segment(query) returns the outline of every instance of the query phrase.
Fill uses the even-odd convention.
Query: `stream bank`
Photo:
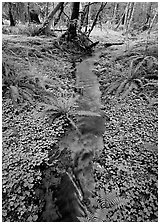
[[[51,189],[50,194],[50,199],[47,197],[48,193],[47,189],[45,189],[45,208],[41,216],[40,221],[56,221],[56,216],[54,215],[56,206],[54,204],[54,200],[59,210],[59,214],[58,220],[65,221],[79,221],[78,217],[84,217],[88,214],[85,211],[87,208],[83,201],[87,202],[89,210],[92,211],[92,209],[89,198],[90,198],[95,190],[94,170],[93,163],[93,159],[99,156],[103,148],[103,134],[105,130],[105,117],[101,109],[102,106],[101,101],[101,93],[99,87],[99,83],[96,75],[92,72],[92,68],[94,61],[98,58],[99,52],[98,55],[89,58],[84,60],[77,66],[76,71],[76,88],[81,89],[77,102],[77,109],[76,110],[80,116],[76,116],[75,120],[75,124],[77,128],[78,132],[73,128],[67,132],[63,138],[59,140],[59,151],[67,151],[71,153],[71,165],[68,169],[68,173],[64,172],[62,175],[59,185],[56,190],[52,189],[52,185],[50,186],[47,184],[48,189]],[[50,179],[54,179],[53,173]],[[72,206],[69,205],[71,202]]]

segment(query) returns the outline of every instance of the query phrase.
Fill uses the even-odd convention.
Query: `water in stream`
[[[76,121],[76,125],[81,133],[77,133],[76,130],[69,130],[64,137],[60,140],[59,145],[60,150],[62,151],[65,149],[71,153],[72,162],[71,163],[72,171],[71,175],[65,172],[62,175],[61,180],[59,185],[59,189],[56,195],[56,203],[53,202],[53,191],[46,192],[45,203],[45,207],[40,219],[42,221],[55,221],[55,217],[59,217],[56,221],[78,221],[77,216],[85,216],[85,207],[83,204],[83,200],[88,200],[94,190],[95,183],[93,173],[93,159],[103,148],[103,140],[102,136],[105,130],[105,117],[101,109],[101,93],[99,87],[100,86],[96,76],[92,71],[92,67],[95,60],[99,55],[99,53],[94,56],[84,60],[77,66],[76,75],[76,86],[82,90],[78,100],[78,111],[84,111],[88,112],[87,116],[79,116]],[[55,211],[58,206],[59,213]],[[97,113],[94,116],[91,112]],[[73,178],[72,173],[73,174],[75,178]],[[68,186],[65,184],[68,183]]]

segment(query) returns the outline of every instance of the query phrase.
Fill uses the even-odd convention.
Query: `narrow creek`
[[[72,160],[70,163],[71,167],[66,171],[63,172],[58,183],[55,184],[57,179],[54,167],[49,167],[43,172],[44,176],[43,181],[43,186],[41,190],[44,194],[43,200],[45,201],[43,212],[39,217],[39,221],[79,221],[77,217],[85,217],[86,213],[86,209],[83,202],[88,203],[88,207],[92,212],[92,208],[89,204],[89,197],[91,197],[94,190],[95,184],[93,173],[93,158],[98,155],[103,148],[103,140],[102,136],[105,130],[105,117],[101,108],[101,98],[100,85],[95,74],[92,72],[93,64],[99,57],[100,52],[99,52],[84,60],[78,65],[76,67],[76,88],[79,89],[79,97],[77,101],[78,106],[77,111],[80,113],[84,111],[86,116],[78,116],[76,122],[79,132],[75,130],[68,130],[65,136],[60,141],[58,146],[61,151],[70,152]],[[54,187],[57,184],[58,188]]]

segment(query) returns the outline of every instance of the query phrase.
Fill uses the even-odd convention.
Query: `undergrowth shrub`
[[[2,29],[2,33],[4,34],[19,35],[35,36],[37,32],[41,26],[42,25],[32,24],[18,24],[15,26],[3,26]]]
[[[48,102],[48,99],[54,95],[53,90],[52,91],[48,91],[45,87],[49,85],[48,82],[50,82],[50,86],[52,83],[52,88],[53,86],[53,80],[47,81],[50,79],[46,79],[35,73],[34,72],[34,68],[32,67],[30,71],[29,70],[27,74],[23,73],[17,74],[18,73],[14,70],[14,66],[12,69],[9,64],[8,64],[4,62],[2,64],[2,88],[4,97],[7,93],[12,100],[15,107],[16,108],[20,104],[24,104],[28,102],[33,105],[33,103],[34,105],[36,100],[41,101]]]
[[[105,191],[104,188],[102,188],[97,191],[97,193],[99,195],[95,196],[97,197],[91,198],[91,203],[92,207],[94,210],[94,212],[88,212],[86,218],[83,218],[79,217],[79,220],[83,222],[87,221],[88,222],[101,222],[118,221],[118,216],[117,218],[116,210],[119,210],[120,208],[124,209],[124,208],[129,202],[129,200],[118,196],[117,191],[115,190],[108,192]],[[111,219],[110,215],[113,214],[112,219]],[[104,185],[103,187],[105,187]],[[114,213],[115,211],[115,215]]]
[[[115,92],[116,97],[121,97],[121,99],[123,99],[129,95],[133,90],[139,91],[141,96],[145,97],[146,100],[150,103],[152,100],[153,96],[147,95],[145,93],[146,90],[149,85],[154,86],[155,90],[156,93],[158,85],[157,83],[158,75],[158,63],[157,58],[156,58],[152,56],[137,56],[131,61],[130,65],[128,77],[125,78],[123,77],[111,84],[111,85],[108,89],[108,93],[112,93]]]
[[[58,97],[56,98],[57,97],[50,98],[50,103],[48,104],[41,104],[44,106],[44,110],[42,114],[41,114],[42,116],[47,115],[48,115],[50,125],[54,120],[55,118],[60,116],[63,115],[67,118],[68,121],[77,131],[79,133],[78,127],[76,123],[76,117],[84,117],[82,116],[89,117],[100,117],[101,115],[97,113],[90,111],[78,110],[79,106],[77,102],[78,98],[79,100],[79,95],[76,95],[76,97],[73,93],[69,93],[69,94],[64,90],[63,92],[62,89]]]

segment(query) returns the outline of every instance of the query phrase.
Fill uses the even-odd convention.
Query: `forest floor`
[[[119,79],[127,77],[130,71],[129,66],[134,57],[142,56],[145,47],[146,39],[146,32],[133,37],[131,36],[126,40],[122,33],[109,30],[100,31],[98,28],[91,36],[91,40],[100,42],[94,51],[98,53],[98,57],[93,56],[94,64],[92,70],[97,76],[100,84],[100,89],[102,94],[101,99],[106,117],[106,130],[103,136],[104,147],[99,158],[95,162],[95,177],[97,189],[105,188],[109,191],[116,191],[118,195],[125,198],[130,201],[126,206],[118,208],[116,207],[109,211],[104,221],[122,221],[133,222],[157,221],[158,217],[158,194],[157,190],[158,184],[158,111],[157,104],[151,104],[140,94],[139,90],[134,89],[125,97],[117,96],[115,92],[109,93],[107,88]],[[38,111],[41,111],[41,107],[38,103],[33,107],[28,107],[25,104],[19,113],[15,112],[12,101],[8,96],[3,96],[2,113],[2,131],[3,139],[2,144],[3,150],[2,154],[3,166],[3,221],[37,221],[40,212],[43,208],[44,204],[37,200],[37,196],[43,200],[42,191],[36,192],[36,187],[43,178],[42,175],[37,167],[48,157],[48,151],[56,145],[65,132],[65,123],[62,118],[56,119],[50,126],[44,118],[38,116]],[[79,63],[80,56],[70,48],[64,51],[63,45],[58,45],[57,42],[53,42],[53,37],[28,37],[20,35],[8,35],[4,34],[2,44],[3,52],[3,61],[7,62],[20,75],[31,73],[44,78],[44,79],[51,78],[56,86],[69,90],[75,87],[75,68]],[[158,33],[155,31],[150,34],[148,55],[154,57],[158,57],[158,40]],[[107,42],[122,42],[125,41],[125,45],[117,45],[106,48],[102,45]],[[153,95],[154,100],[157,96],[157,91],[148,89],[147,96]],[[68,165],[64,155],[63,166]],[[76,65],[74,63],[75,58],[77,58]],[[62,163],[60,167],[62,170]]]

